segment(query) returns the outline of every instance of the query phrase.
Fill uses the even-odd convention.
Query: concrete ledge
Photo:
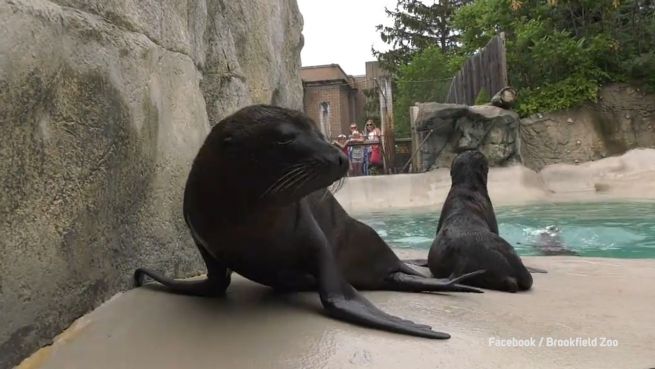
[[[655,149],[635,149],[623,155],[577,165],[559,164],[547,166],[538,173],[519,165],[505,168],[492,168],[489,173],[488,186],[492,203],[497,206],[533,203],[580,201],[609,201],[625,199],[636,200],[655,200]],[[343,187],[335,196],[344,208],[351,213],[416,208],[439,209],[443,203],[450,188],[450,178],[449,169],[444,168],[433,171],[417,174],[403,174],[384,176],[358,177],[348,178]]]
[[[655,290],[648,285],[655,277],[655,260],[626,260],[572,257],[525,257],[526,264],[548,269],[549,274],[535,274],[534,289],[526,293],[511,294],[489,291],[484,294],[452,294],[448,295],[381,292],[366,292],[367,296],[379,306],[392,313],[431,325],[452,334],[451,340],[437,341],[409,337],[361,328],[330,319],[321,314],[319,299],[314,292],[276,297],[268,289],[237,277],[224,299],[206,299],[173,295],[148,288],[142,288],[119,294],[93,312],[81,318],[51,346],[41,350],[23,362],[18,369],[103,368],[343,368],[549,368],[649,368],[655,366],[651,343],[655,341]],[[611,338],[619,347],[545,347],[548,337],[559,339],[582,338]],[[534,339],[537,346],[543,336],[542,347],[499,347],[489,344],[490,339]],[[402,257],[421,257],[422,253],[402,251]]]

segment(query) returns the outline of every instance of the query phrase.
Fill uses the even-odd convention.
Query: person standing
[[[355,133],[360,133],[357,128],[357,127],[356,123],[351,123],[350,127],[350,134],[348,138],[350,140],[352,140]],[[363,142],[363,137],[361,139]]]
[[[381,146],[380,144],[382,135],[380,129],[376,127],[375,123],[369,119],[366,123],[365,127],[366,133],[366,141],[373,144],[370,146],[370,150],[368,150],[368,163],[370,170],[371,174],[377,174],[382,172],[383,166],[383,162]]]
[[[365,149],[365,145],[362,144],[364,140],[361,133],[357,131],[355,131],[352,136],[348,143],[348,155],[351,167],[350,168],[350,172],[351,176],[358,176],[362,175],[365,168],[366,154]]]
[[[333,144],[340,148],[344,153],[347,157],[348,155],[348,140],[346,135],[344,134],[339,134]]]

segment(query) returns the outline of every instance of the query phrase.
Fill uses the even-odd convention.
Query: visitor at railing
[[[338,147],[343,151],[346,156],[348,156],[348,140],[346,135],[344,134],[340,134],[336,137],[338,138],[332,142],[332,143]]]
[[[360,133],[357,128],[357,127],[356,123],[351,123],[350,128],[350,134],[348,138],[350,140],[352,140],[355,133]]]
[[[362,144],[364,143],[364,139],[361,133],[357,131],[355,131],[352,136],[352,137],[348,142],[348,155],[350,163],[350,176],[356,176],[367,175],[368,167],[368,159],[367,157],[366,146]]]
[[[370,119],[366,122],[365,129],[367,133],[366,140],[367,143],[374,143],[371,145],[367,146],[367,155],[368,167],[367,174],[377,174],[382,173],[383,169],[383,163],[382,152],[380,143],[381,139],[381,133],[380,129],[376,127],[375,123]]]

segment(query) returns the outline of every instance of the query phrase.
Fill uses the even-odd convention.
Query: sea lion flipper
[[[393,290],[402,291],[410,291],[414,292],[433,291],[468,292],[481,293],[484,291],[472,287],[463,285],[458,283],[464,281],[469,278],[479,274],[484,273],[484,271],[476,271],[474,272],[465,274],[453,279],[444,279],[428,278],[420,276],[412,275],[401,272],[392,273],[386,280],[388,288]]]
[[[533,267],[526,266],[526,269],[531,273],[548,273],[548,271],[547,270]]]
[[[428,260],[426,259],[405,259],[400,261],[404,262],[404,263],[416,266],[424,267],[428,267]]]
[[[415,323],[411,321],[402,319],[384,312],[373,305],[355,290],[355,295],[348,299],[340,297],[331,296],[329,300],[324,301],[324,306],[329,314],[339,319],[347,321],[361,325],[393,332],[428,338],[439,339],[447,339],[451,336],[447,333],[433,331],[430,326]]]
[[[361,325],[388,331],[422,337],[437,339],[447,339],[451,336],[446,333],[433,331],[430,326],[415,323],[386,313],[375,306],[362,295],[342,277],[330,252],[324,247],[319,253],[318,268],[318,288],[321,301],[328,314],[338,319]]]
[[[178,280],[169,278],[161,274],[145,268],[137,268],[134,274],[135,286],[138,287],[143,285],[144,277],[147,276],[158,282],[168,288],[171,292],[186,295],[206,297],[213,297],[223,295],[227,286],[223,289],[217,281],[208,278],[200,280]]]
[[[139,268],[134,271],[134,283],[136,287],[143,285],[145,276],[147,276],[167,287],[172,292],[180,294],[207,297],[213,297],[220,296],[224,294],[231,281],[231,272],[226,265],[212,257],[202,246],[197,244],[199,250],[207,267],[207,278],[199,280],[177,280],[169,278],[161,274],[145,268]]]

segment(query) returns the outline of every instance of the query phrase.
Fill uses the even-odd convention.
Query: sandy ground
[[[39,351],[20,365],[19,369],[188,368],[547,368],[655,368],[655,355],[652,350],[655,339],[655,289],[652,285],[655,275],[655,260],[625,260],[570,257],[525,257],[526,264],[549,269],[549,274],[535,274],[535,288],[529,292],[513,294],[489,291],[483,294],[422,294],[387,292],[365,292],[366,296],[379,306],[392,313],[431,325],[436,329],[451,333],[451,340],[430,340],[365,329],[331,319],[322,314],[317,294],[307,293],[276,296],[270,290],[239,277],[235,279],[225,299],[208,299],[173,295],[151,288],[141,288],[119,294],[91,313],[83,317],[58,337],[53,345]],[[513,345],[511,338],[523,341],[529,347],[506,347],[497,345]],[[551,339],[572,340],[574,347],[563,347],[568,341],[551,346]],[[404,252],[403,257],[421,256]]]
[[[186,368],[497,368],[655,368],[655,313],[655,260],[629,260],[571,257],[524,257],[526,264],[548,269],[549,274],[535,274],[534,290],[524,293],[512,294],[489,291],[484,294],[418,294],[387,292],[365,292],[367,297],[387,311],[452,334],[452,339],[439,341],[410,337],[362,328],[328,318],[322,312],[317,293],[274,295],[268,289],[239,277],[234,278],[225,299],[207,299],[173,295],[151,288],[141,288],[121,293],[79,320],[57,338],[54,344],[38,351],[20,365],[19,369]],[[576,201],[604,201],[620,199],[655,200],[655,150],[634,150],[622,156],[579,165],[554,165],[536,173],[520,166],[492,170],[489,177],[490,194],[495,206],[539,202]],[[447,169],[423,174],[350,178],[336,197],[348,211],[377,211],[392,208],[440,207],[451,185]],[[425,253],[402,251],[402,257],[422,257]]]

